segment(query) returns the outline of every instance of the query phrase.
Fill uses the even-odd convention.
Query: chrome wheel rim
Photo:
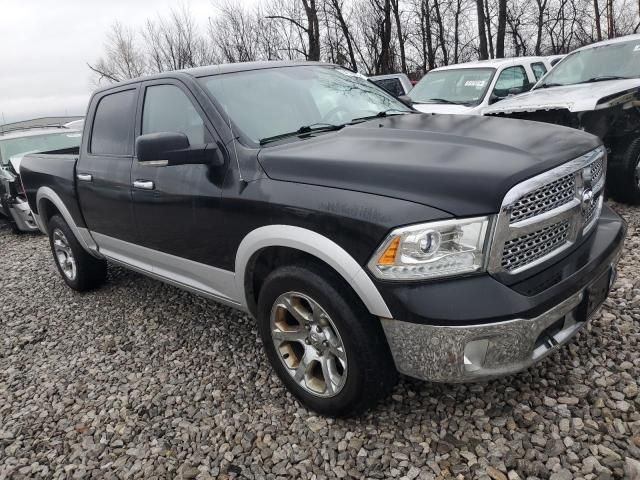
[[[57,263],[65,276],[70,280],[75,280],[77,273],[77,265],[67,238],[63,232],[59,229],[55,229],[53,232],[53,248]]]
[[[345,348],[339,333],[332,320],[320,304],[308,296],[297,292],[288,292],[279,296],[272,308],[270,318],[270,330],[275,350],[286,370],[301,388],[307,392],[319,397],[334,397],[344,388],[348,372]]]

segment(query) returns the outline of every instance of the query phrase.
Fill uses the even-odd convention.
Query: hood
[[[540,110],[561,109],[567,109],[572,112],[590,111],[607,106],[606,102],[598,103],[603,99],[612,95],[627,93],[631,94],[640,92],[640,79],[629,79],[625,80],[614,80],[591,83],[544,88],[539,88],[512,98],[505,99],[485,109],[483,114],[508,113]]]
[[[359,191],[407,200],[430,206],[458,216],[470,216],[497,212],[507,191],[517,183],[583,154],[597,147],[600,143],[596,137],[577,130],[542,123],[476,116],[407,114],[374,120],[308,139],[265,148],[260,151],[259,159],[267,175],[274,179]]]
[[[471,107],[463,105],[444,104],[434,103],[416,103],[412,105],[415,109],[423,113],[450,114],[474,114],[478,111],[478,107]]]

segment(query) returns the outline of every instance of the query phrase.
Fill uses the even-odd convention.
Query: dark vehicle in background
[[[24,232],[37,231],[38,228],[33,218],[20,181],[20,164],[23,156],[27,153],[56,151],[79,147],[81,138],[81,131],[62,127],[47,127],[43,128],[35,128],[7,130],[0,129],[0,213],[8,219],[15,232]]]
[[[359,413],[390,392],[400,373],[437,382],[477,381],[526,369],[570,340],[584,326],[609,293],[625,232],[624,222],[602,202],[607,155],[597,137],[568,128],[485,117],[419,114],[364,78],[340,67],[313,63],[267,62],[196,68],[129,81],[96,92],[91,99],[80,150],[74,155],[26,155],[22,164],[23,180],[37,222],[48,235],[55,263],[66,284],[82,292],[105,282],[107,260],[253,314],[268,358],[283,383],[304,404],[324,414],[343,416]]]
[[[576,50],[565,57],[542,79],[529,92],[514,98],[508,99],[485,110],[484,114],[508,118],[532,120],[571,127],[591,133],[599,137],[607,148],[609,157],[607,190],[617,200],[636,205],[640,204],[640,35],[631,35],[593,44]]]
[[[403,73],[393,74],[380,75],[369,77],[370,82],[371,81],[396,97],[401,97],[407,95],[413,87],[413,84],[407,75]]]

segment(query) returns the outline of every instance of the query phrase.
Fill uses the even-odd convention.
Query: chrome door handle
[[[133,182],[133,187],[135,188],[149,190],[153,190],[155,187],[154,182],[152,181],[137,180]]]
[[[90,174],[77,174],[77,176],[76,176],[78,180],[88,182],[92,182],[93,178],[94,177]]]

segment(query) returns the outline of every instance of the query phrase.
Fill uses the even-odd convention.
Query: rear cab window
[[[531,64],[531,68],[534,74],[535,78],[536,81],[540,80],[547,72],[547,69],[543,62],[536,62]]]
[[[98,102],[94,116],[89,150],[92,155],[128,156],[133,155],[133,132],[135,117],[137,90],[133,87],[132,89],[105,94]]]
[[[376,80],[373,82],[390,93],[395,96],[400,96],[405,95],[404,89],[400,80],[396,78],[391,78],[387,79]]]

